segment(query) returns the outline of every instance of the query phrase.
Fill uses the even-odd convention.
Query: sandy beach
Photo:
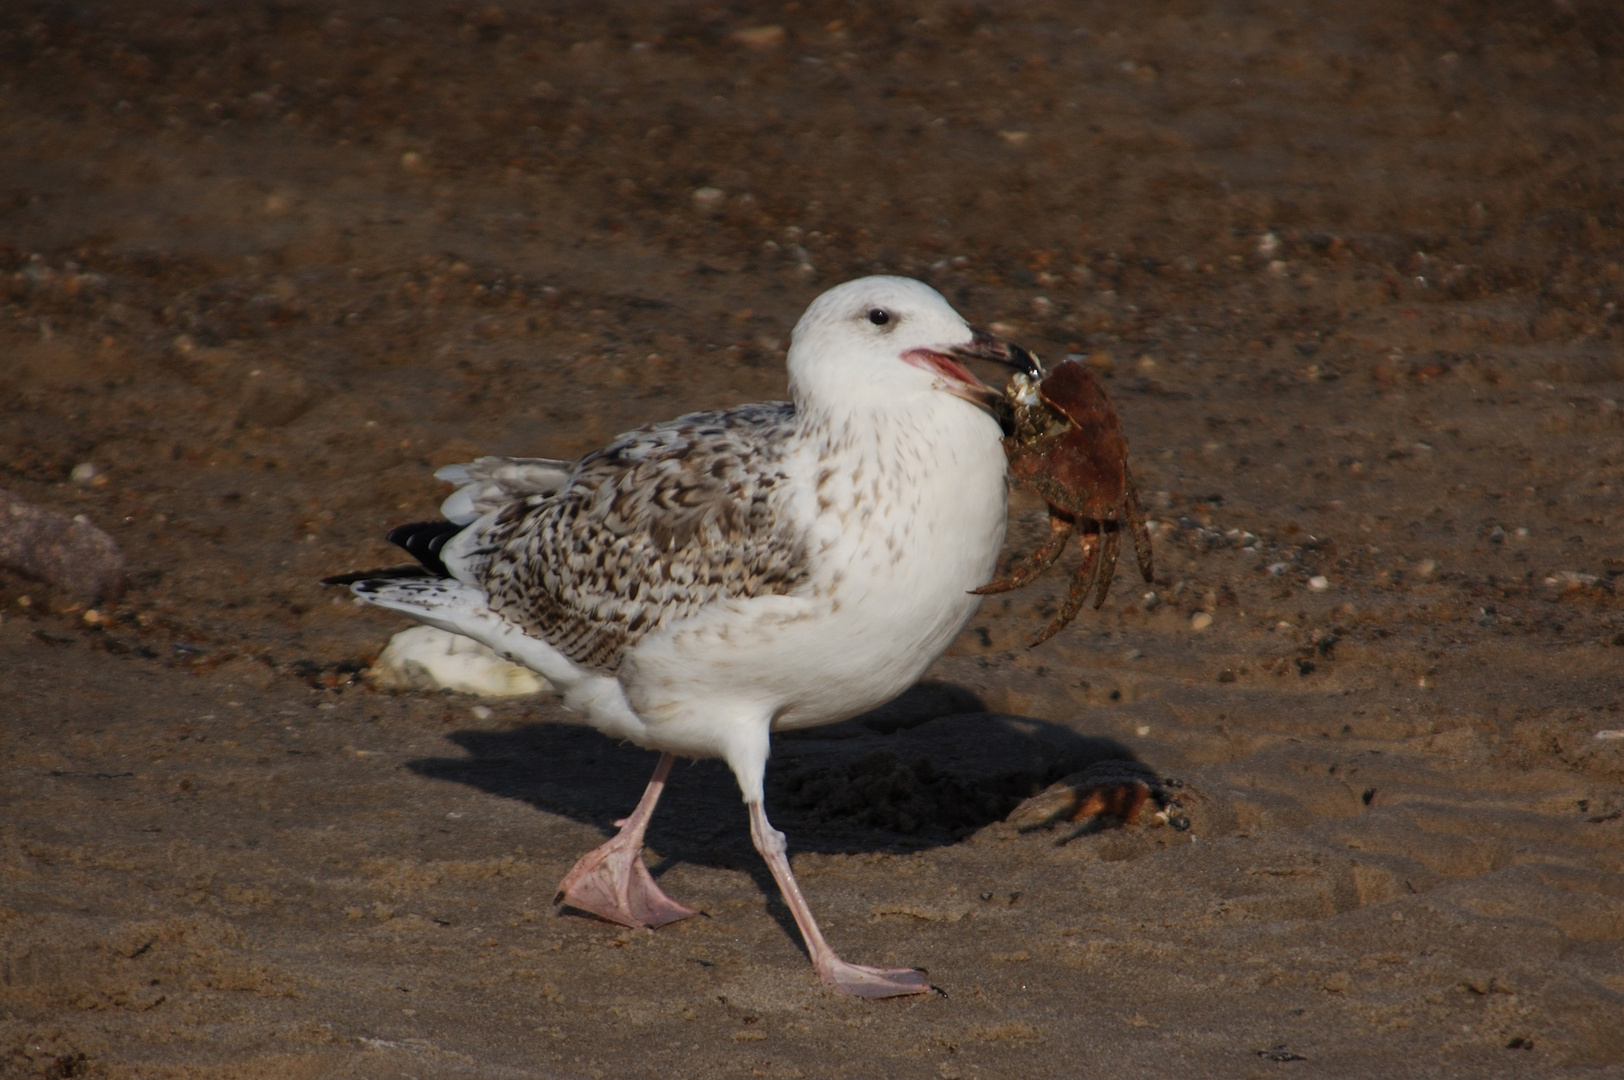
[[[933,3],[190,4],[112,0],[79,6],[27,2],[0,11],[0,491],[106,530],[124,553],[127,587],[117,599],[0,570],[0,1077],[172,1080],[361,1077],[1596,1077],[1624,1066],[1624,12],[1602,0],[1545,4]],[[447,490],[432,470],[486,453],[575,458],[624,430],[698,409],[782,398],[789,328],[823,288],[882,271],[929,281],[965,315],[1046,357],[1084,357],[1116,402],[1154,529],[1155,582],[1120,567],[1109,601],[1039,648],[1026,647],[1062,603],[1076,556],[1026,590],[990,599],[921,685],[874,714],[776,740],[767,803],[829,938],[851,960],[925,967],[936,994],[868,1004],[822,990],[750,837],[735,782],[719,762],[679,763],[648,838],[661,887],[706,917],[635,932],[553,907],[556,883],[635,804],[655,755],[599,736],[553,700],[380,690],[365,673],[406,619],[357,607],[323,575],[402,561],[383,534],[434,514]],[[1189,825],[1026,829],[1004,819],[1020,800],[1090,765],[1156,779]],[[1007,558],[1033,551],[1049,533],[1041,500],[1012,494]]]

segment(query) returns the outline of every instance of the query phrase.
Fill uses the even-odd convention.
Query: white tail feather
[[[575,468],[574,462],[537,458],[510,458],[486,456],[472,462],[444,466],[434,474],[438,479],[458,486],[442,505],[441,512],[445,518],[457,524],[469,524],[484,514],[519,499],[534,495],[550,495],[562,488],[568,481]]]
[[[351,587],[354,594],[371,604],[406,614],[418,621],[484,644],[503,658],[534,671],[564,691],[590,675],[538,638],[529,636],[489,608],[482,590],[454,579],[358,580]]]

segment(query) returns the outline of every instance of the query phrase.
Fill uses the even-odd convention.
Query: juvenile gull
[[[627,926],[656,926],[696,914],[663,894],[640,858],[645,830],[676,755],[723,758],[733,770],[747,804],[753,840],[783,893],[824,984],[861,998],[908,995],[929,989],[921,971],[848,964],[826,942],[790,869],[784,837],[766,819],[763,785],[771,732],[834,723],[875,707],[912,685],[957,634],[980,602],[970,591],[990,580],[1006,527],[1006,460],[994,411],[1002,399],[958,362],[973,357],[1041,374],[1029,352],[971,328],[934,289],[911,279],[870,276],[820,295],[795,326],[787,361],[791,401],[692,414],[630,432],[576,463],[486,458],[438,474],[461,485],[442,507],[449,521],[403,526],[389,535],[424,564],[417,576],[346,578],[360,598],[478,641],[547,678],[601,732],[664,752],[647,790],[616,836],[581,859],[559,887],[561,901]]]

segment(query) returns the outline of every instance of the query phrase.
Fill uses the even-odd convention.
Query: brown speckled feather
[[[790,592],[807,579],[805,541],[780,505],[786,494],[782,455],[795,419],[793,405],[772,402],[723,412],[697,413],[628,433],[580,462],[565,488],[555,494],[532,496],[510,504],[487,526],[469,566],[487,590],[490,608],[579,664],[613,671],[627,650],[650,632],[719,600]]]

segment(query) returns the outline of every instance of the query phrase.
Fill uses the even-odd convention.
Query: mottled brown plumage
[[[484,558],[470,568],[487,589],[491,608],[580,665],[613,671],[627,650],[648,633],[717,600],[788,593],[807,579],[805,544],[794,517],[774,507],[784,479],[781,458],[794,422],[794,407],[786,402],[690,415],[631,432],[581,461],[566,487],[552,496],[536,495],[508,505],[482,532],[477,553]]]

